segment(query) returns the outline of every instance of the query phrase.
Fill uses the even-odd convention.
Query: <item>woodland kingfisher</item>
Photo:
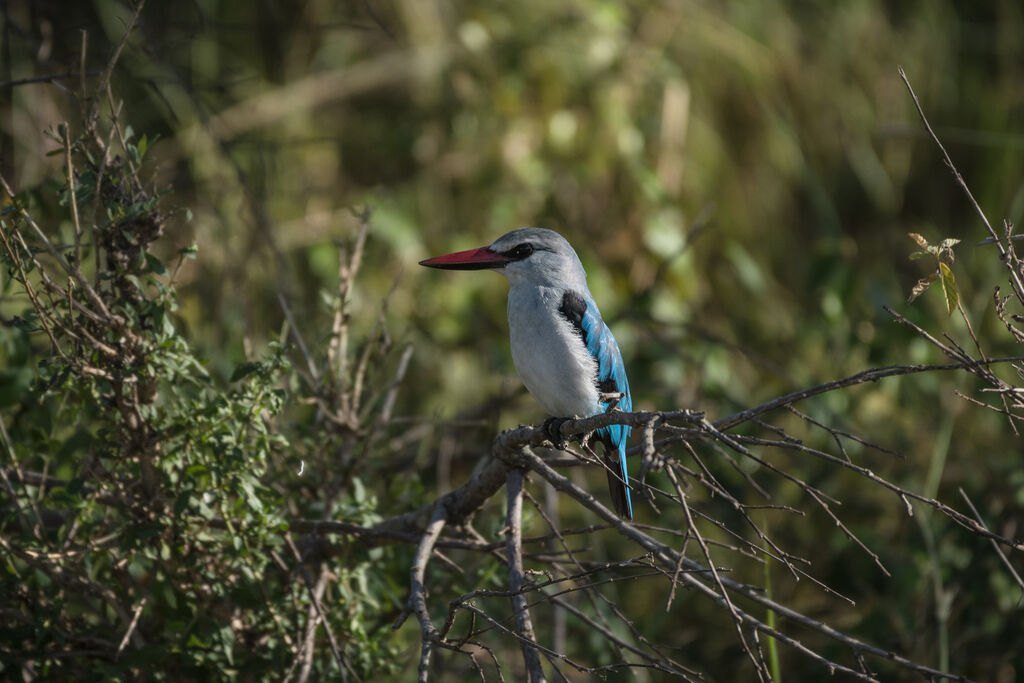
[[[511,353],[517,373],[532,396],[552,418],[587,417],[604,413],[616,407],[628,413],[632,408],[630,392],[621,353],[611,331],[605,324],[587,286],[585,271],[575,251],[561,235],[549,229],[523,228],[505,234],[488,246],[431,258],[420,262],[423,266],[456,270],[496,270],[510,282],[507,307]],[[614,425],[596,430],[594,437],[602,444],[611,499],[616,512],[621,518],[633,519],[625,450],[630,426]]]

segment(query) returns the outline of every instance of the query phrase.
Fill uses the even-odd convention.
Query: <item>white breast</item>
[[[558,311],[563,293],[560,289],[518,283],[510,289],[508,303],[511,352],[517,372],[530,393],[546,412],[555,417],[588,416],[600,412],[597,384],[598,365],[572,326]]]

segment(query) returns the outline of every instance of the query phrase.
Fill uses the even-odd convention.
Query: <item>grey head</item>
[[[512,286],[523,284],[560,287],[586,290],[586,274],[576,253],[566,239],[553,230],[538,228],[521,228],[505,234],[489,246],[490,250],[510,260],[498,271],[507,278]]]
[[[568,242],[555,231],[539,228],[521,228],[507,233],[488,246],[449,254],[424,260],[419,263],[428,267],[458,270],[474,270],[489,269],[496,270],[507,278],[513,288],[520,285],[544,286],[586,291],[586,274],[578,257]]]

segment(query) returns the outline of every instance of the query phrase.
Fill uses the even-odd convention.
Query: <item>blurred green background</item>
[[[200,255],[180,272],[181,322],[215,374],[223,375],[281,333],[283,295],[309,339],[323,340],[331,331],[321,301],[338,274],[336,241],[353,235],[353,207],[373,208],[366,263],[353,299],[353,324],[368,335],[387,293],[389,334],[416,349],[395,413],[406,418],[469,419],[468,428],[444,423],[390,461],[369,462],[363,478],[388,493],[396,478],[421,477],[422,499],[382,499],[381,514],[394,514],[464,481],[498,429],[544,417],[521,388],[508,355],[504,280],[492,274],[427,272],[415,263],[428,256],[486,244],[516,226],[535,225],[557,229],[574,244],[589,273],[590,286],[624,351],[636,408],[696,408],[718,418],[787,392],[879,365],[944,362],[937,352],[881,309],[886,303],[931,332],[969,343],[962,320],[948,316],[938,290],[904,303],[926,266],[909,260],[911,230],[930,239],[961,238],[955,269],[965,307],[989,356],[1018,353],[992,309],[992,290],[1006,279],[993,247],[974,247],[987,234],[925,133],[896,69],[903,65],[931,122],[992,222],[1020,220],[1024,206],[1024,8],[1019,1],[665,2],[369,0],[351,3],[201,0],[147,5],[114,74],[113,88],[137,134],[149,136],[147,168],[175,210],[163,247],[168,254],[195,241]],[[793,488],[767,480],[777,502],[809,510],[809,517],[768,524],[777,541],[814,559],[812,574],[856,600],[855,608],[778,574],[776,597],[854,634],[934,666],[943,663],[938,634],[947,631],[949,667],[981,680],[1012,681],[1024,671],[1021,594],[987,543],[922,508],[910,519],[900,499],[837,467],[780,455],[777,462],[845,503],[837,512],[894,573],[888,579]],[[800,407],[820,420],[904,453],[903,460],[851,446],[852,457],[898,483],[963,509],[957,488],[962,486],[997,532],[1019,537],[1024,520],[1024,472],[1020,440],[1001,417],[955,397],[954,390],[977,394],[977,382],[951,373],[897,378],[816,399]],[[100,70],[120,38],[129,11],[121,2],[5,2],[1,81],[79,71],[83,31],[87,31],[86,68]],[[61,167],[42,131],[74,116],[77,78],[0,88],[1,170],[15,188],[35,188]],[[744,666],[726,616],[696,597],[682,596],[668,615],[653,582],[623,592],[637,626],[714,680],[732,680]],[[783,648],[784,677],[809,681],[823,670]],[[791,416],[776,422],[814,444],[836,449]],[[418,637],[411,624],[396,639],[411,646]],[[641,521],[675,524],[644,509]],[[729,515],[716,501],[705,501],[709,514]],[[618,541],[609,535],[603,553],[614,558]]]

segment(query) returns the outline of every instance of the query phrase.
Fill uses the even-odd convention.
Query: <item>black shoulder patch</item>
[[[599,382],[598,387],[599,393],[608,394],[619,392],[618,385],[613,376],[610,376]]]
[[[571,290],[564,293],[559,310],[560,314],[572,325],[583,341],[585,346],[587,342],[586,335],[583,325],[583,320],[586,309],[586,303],[580,295]]]

